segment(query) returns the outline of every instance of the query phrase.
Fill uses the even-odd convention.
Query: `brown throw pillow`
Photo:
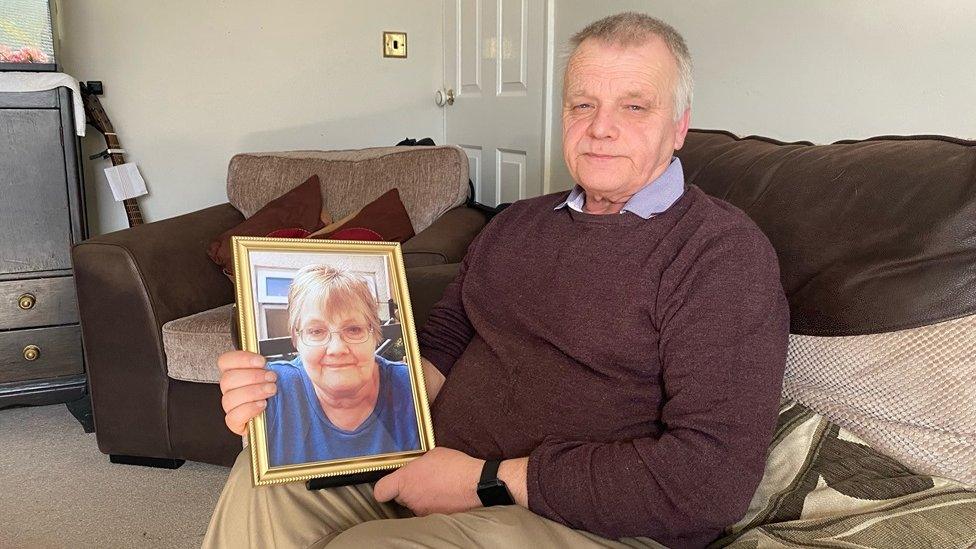
[[[400,198],[399,191],[395,188],[388,191],[372,202],[340,220],[313,233],[309,238],[322,239],[329,239],[341,231],[346,231],[350,229],[366,229],[382,235],[383,240],[390,242],[404,242],[415,235],[410,219]]]
[[[230,241],[232,236],[265,236],[282,229],[303,229],[310,232],[314,232],[323,227],[321,193],[318,175],[312,175],[305,182],[269,203],[245,221],[220,235],[209,244],[208,256],[229,275],[233,277],[233,254]]]

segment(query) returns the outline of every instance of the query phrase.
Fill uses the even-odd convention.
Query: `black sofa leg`
[[[84,396],[79,399],[65,403],[67,409],[81,425],[85,433],[91,433],[95,432],[95,428],[93,419],[90,395],[86,392]]]
[[[110,462],[117,464],[136,465],[156,468],[173,469],[179,469],[186,461],[181,459],[159,458],[133,456],[114,454],[110,454]]]

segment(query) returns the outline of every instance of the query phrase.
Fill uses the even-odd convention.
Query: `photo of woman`
[[[378,304],[366,280],[358,274],[340,267],[319,264],[304,266],[297,271],[288,291],[287,314],[292,343],[298,354],[293,360],[269,362],[267,367],[278,375],[278,393],[269,399],[266,414],[269,466],[274,467],[286,465],[418,450],[421,445],[408,365],[403,362],[395,362],[375,354],[383,336],[378,309],[388,304]]]
[[[234,236],[232,240],[236,293],[238,348],[264,357],[265,379],[265,409],[248,422],[246,444],[250,449],[252,479],[255,486],[298,481],[333,486],[368,482],[425,454],[435,446],[434,436],[404,263],[399,243]]]

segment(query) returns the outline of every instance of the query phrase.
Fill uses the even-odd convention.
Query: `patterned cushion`
[[[765,473],[744,517],[711,546],[755,549],[769,547],[800,547],[882,549],[901,547],[966,548],[976,543],[976,493],[948,479],[919,474],[874,449],[850,432],[799,404],[785,401],[781,409],[777,429],[769,449]]]
[[[922,327],[879,334],[845,337],[819,337],[791,335],[784,384],[784,396],[797,400],[851,431],[885,453],[902,461],[917,471],[951,478],[976,487],[976,315]]]

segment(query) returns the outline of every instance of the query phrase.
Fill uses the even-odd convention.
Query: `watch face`
[[[506,486],[502,481],[496,479],[483,483],[479,484],[477,492],[482,504],[486,507],[497,505],[512,505],[514,502]]]

